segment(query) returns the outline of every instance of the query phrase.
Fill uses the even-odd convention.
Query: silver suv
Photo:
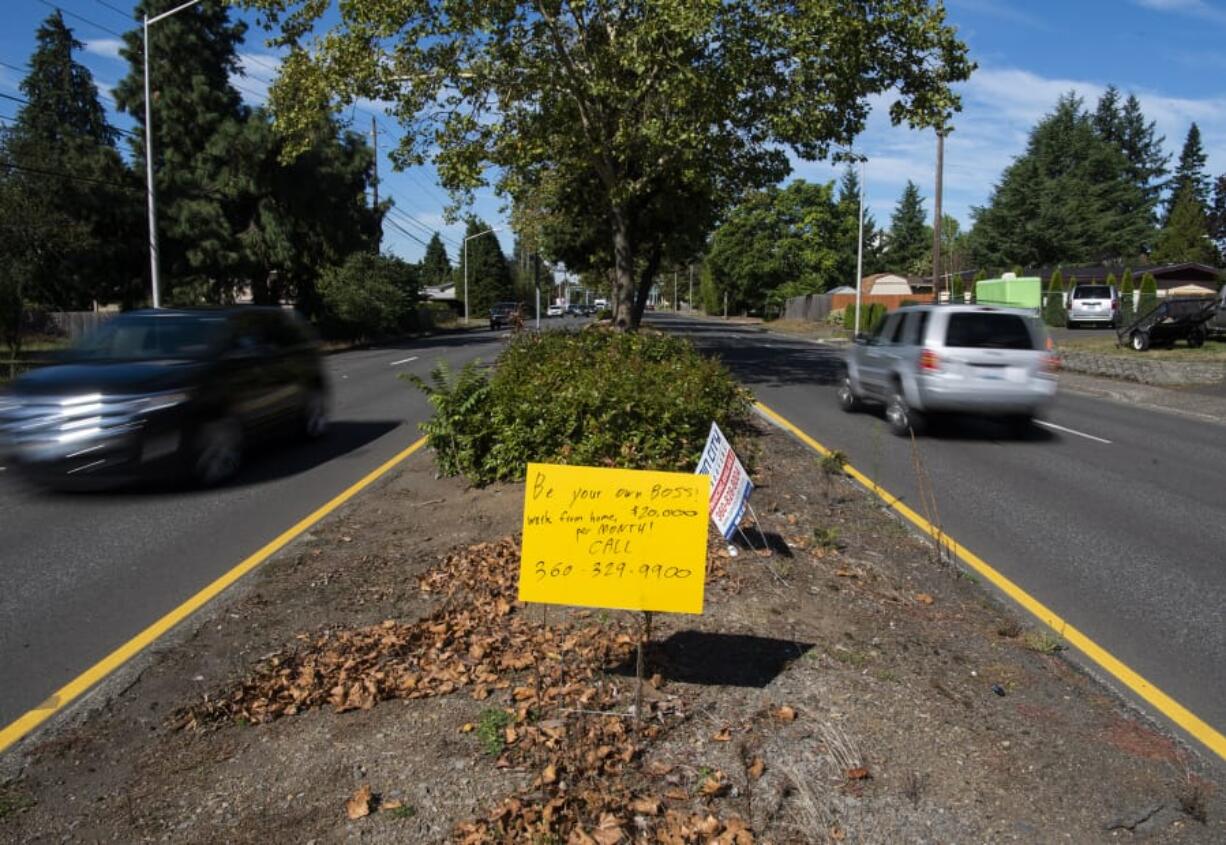
[[[888,425],[899,436],[921,428],[924,415],[939,413],[970,413],[1008,418],[1020,431],[1028,428],[1033,417],[1055,397],[1058,362],[1045,328],[1031,311],[967,305],[927,305],[902,308],[888,315],[871,336],[859,336],[846,357],[846,375],[838,395],[842,408],[851,413],[867,402],[884,404]]]
[[[1079,284],[1074,286],[1068,296],[1066,326],[1071,329],[1083,323],[1098,323],[1117,328],[1120,317],[1120,298],[1114,286],[1103,284]]]

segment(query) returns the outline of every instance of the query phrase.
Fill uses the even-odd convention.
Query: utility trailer
[[[1202,298],[1168,298],[1160,301],[1157,306],[1127,325],[1117,330],[1117,345],[1128,345],[1136,351],[1144,351],[1152,345],[1173,345],[1176,340],[1186,340],[1189,347],[1196,348],[1203,345],[1208,333],[1207,324],[1214,317],[1216,305],[1213,300]]]

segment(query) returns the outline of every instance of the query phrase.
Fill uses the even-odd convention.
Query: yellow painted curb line
[[[1226,761],[1226,737],[1129,667],[972,552],[951,538],[871,479],[847,463],[844,468],[849,475],[923,532],[942,543],[966,564],[989,581],[1040,621],[1050,627],[1069,643],[1221,758]],[[824,457],[831,451],[760,401],[754,406],[766,417],[795,436]]]
[[[59,689],[37,707],[27,712],[0,731],[0,752],[4,751],[114,671],[281,549],[421,448],[427,440],[422,437],[340,493],[156,621]]]

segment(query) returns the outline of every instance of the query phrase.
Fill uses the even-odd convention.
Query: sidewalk
[[[1059,377],[1060,390],[1073,393],[1111,400],[1215,423],[1226,424],[1226,384],[1200,385],[1178,388],[1161,387],[1062,371]]]

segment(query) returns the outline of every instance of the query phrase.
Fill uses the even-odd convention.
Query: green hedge
[[[436,369],[429,384],[415,378],[411,380],[427,393],[436,414],[422,426],[443,475],[464,475],[474,484],[523,479],[528,461],[693,472],[713,421],[734,441],[745,428],[751,408],[749,395],[718,362],[700,355],[687,341],[663,335],[592,330],[580,332],[521,333],[512,339],[491,375],[472,363],[453,376],[442,367]]]

